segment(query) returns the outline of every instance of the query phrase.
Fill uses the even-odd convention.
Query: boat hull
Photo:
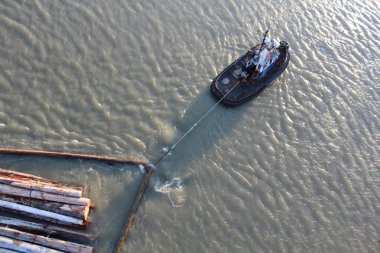
[[[222,71],[211,83],[211,91],[218,100],[222,99],[221,102],[226,105],[235,106],[239,105],[249,100],[259,94],[264,89],[283,72],[289,63],[290,57],[288,47],[286,46],[280,50],[280,54],[275,66],[271,69],[261,78],[255,79],[252,77],[247,78],[246,82],[242,82],[239,74],[241,71],[242,62],[246,60],[247,54],[244,55],[239,58]],[[256,45],[253,49],[257,47]]]

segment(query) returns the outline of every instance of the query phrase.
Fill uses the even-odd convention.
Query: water
[[[92,153],[153,161],[162,155],[162,149],[174,143],[216,102],[209,92],[210,79],[262,37],[261,33],[269,27],[271,36],[288,41],[291,48],[291,61],[285,72],[257,98],[237,108],[218,107],[187,137],[176,148],[172,155],[161,162],[141,207],[134,227],[125,247],[125,252],[379,252],[380,208],[379,148],[380,7],[378,1],[265,1],[209,1],[185,2],[176,0],[166,1],[5,1],[0,2],[0,128],[1,147]],[[2,156],[0,166],[14,168],[71,183],[84,184],[91,199],[100,207],[92,216],[92,230],[101,235],[95,245],[99,252],[108,252],[116,239],[123,219],[141,174],[140,169],[108,167],[91,163],[62,162],[33,158]],[[155,186],[162,186],[178,178],[182,184],[164,191],[154,191]]]

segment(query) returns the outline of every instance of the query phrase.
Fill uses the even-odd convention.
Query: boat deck
[[[221,101],[226,104],[233,105],[237,105],[245,101],[251,97],[259,93],[263,89],[271,83],[286,67],[288,63],[289,59],[289,54],[286,49],[279,56],[278,63],[270,70],[267,73],[263,78],[257,80],[249,76],[245,83],[239,77],[242,70],[241,65],[248,59],[246,54],[239,58],[220,73],[214,80],[211,87],[212,91],[219,100],[228,93],[232,88],[233,90]],[[235,87],[236,83],[238,85]]]

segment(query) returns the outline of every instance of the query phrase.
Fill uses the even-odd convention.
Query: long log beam
[[[34,175],[26,173],[16,171],[12,170],[4,169],[0,168],[0,175],[2,175],[10,177],[16,177],[28,179],[35,180],[40,182],[53,183],[54,181],[49,179]]]
[[[92,247],[75,243],[47,237],[42,236],[29,233],[21,231],[14,229],[4,227],[0,227],[0,235],[26,242],[37,244],[46,247],[71,253],[92,253],[93,249]]]
[[[25,231],[47,235],[54,237],[58,237],[76,241],[89,242],[93,241],[96,237],[94,235],[81,231],[81,230],[65,228],[60,226],[38,222],[34,222],[26,221],[8,217],[0,216],[0,226],[10,227]]]
[[[84,221],[80,219],[73,218],[73,217],[66,216],[43,210],[10,202],[0,200],[0,209],[14,213],[51,222],[80,228],[85,228],[86,225]]]
[[[7,185],[0,184],[0,193],[8,195],[38,199],[51,201],[70,204],[77,205],[89,206],[91,204],[90,199],[81,197],[82,198],[78,198],[66,196],[55,194],[43,192],[35,190],[32,190],[15,187]]]
[[[147,161],[142,160],[140,161],[128,160],[116,157],[102,156],[98,155],[86,154],[71,153],[65,152],[40,151],[36,150],[16,149],[6,148],[0,148],[0,154],[21,155],[36,156],[49,157],[69,159],[75,159],[90,160],[99,162],[103,162],[109,164],[119,164],[142,165],[146,165]]]
[[[32,207],[43,210],[52,212],[63,215],[68,216],[87,221],[89,213],[90,206],[83,206],[60,203],[29,198],[27,197],[10,196],[8,195],[0,194],[0,200],[2,200],[19,204]]]
[[[146,171],[144,176],[140,183],[139,188],[136,195],[132,206],[129,211],[122,231],[119,239],[115,245],[114,250],[114,252],[119,253],[120,253],[122,249],[130,231],[132,228],[135,219],[137,214],[138,208],[140,204],[144,194],[147,188],[150,178],[154,171],[155,167],[152,165],[147,165],[145,168]]]
[[[16,252],[31,253],[62,253],[62,251],[60,251],[52,249],[38,245],[26,242],[1,236],[0,237],[0,247],[3,248],[16,251]]]
[[[40,181],[33,179],[17,177],[14,174],[9,176],[0,174],[0,184],[4,184],[13,186],[26,189],[34,190],[67,196],[76,197],[78,198],[82,196],[83,190],[81,187],[74,187],[68,186],[54,182],[50,183],[51,182],[46,182]],[[9,172],[12,174],[12,171]]]

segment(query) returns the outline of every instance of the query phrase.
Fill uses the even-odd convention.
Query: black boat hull
[[[288,65],[290,58],[288,47],[287,46],[280,50],[280,55],[278,61],[274,67],[266,73],[264,77],[256,79],[249,77],[244,84],[240,77],[235,72],[241,68],[242,62],[247,57],[247,53],[239,58],[222,71],[211,83],[211,91],[218,100],[222,99],[223,104],[231,106],[237,106],[255,97],[282,73]]]

